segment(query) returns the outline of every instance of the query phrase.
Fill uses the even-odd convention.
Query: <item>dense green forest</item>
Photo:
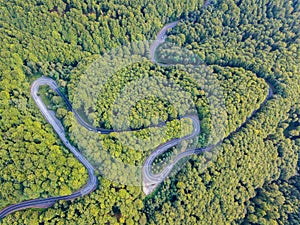
[[[150,6],[141,10],[141,4],[125,2],[104,2],[100,5],[90,1],[85,3],[61,1],[34,1],[30,2],[16,1],[7,2],[3,1],[1,5],[1,38],[3,42],[1,49],[1,111],[0,115],[1,129],[1,183],[3,187],[1,194],[1,208],[9,204],[15,203],[28,199],[65,194],[77,189],[85,183],[87,175],[83,167],[62,145],[40,113],[31,98],[29,91],[32,81],[42,75],[49,75],[62,81],[62,87],[70,78],[70,72],[77,64],[95,53],[99,54],[106,50],[123,43],[148,37],[152,37],[167,20],[178,17],[182,12],[174,8],[182,9],[181,4],[187,6],[185,2],[173,2],[159,5],[153,2],[145,2],[143,6]],[[197,9],[198,3],[187,7],[191,10]],[[164,11],[167,15],[160,15],[159,11]],[[158,12],[148,14],[147,10]],[[173,9],[168,7],[171,3]],[[169,8],[167,13],[164,8]],[[150,24],[145,24],[147,19]],[[129,12],[126,7],[131,8]]]
[[[151,196],[145,196],[139,186],[123,185],[121,180],[114,180],[119,170],[104,164],[106,155],[98,153],[100,148],[121,161],[138,166],[156,146],[172,138],[189,133],[191,126],[190,121],[176,119],[188,111],[177,111],[161,99],[147,98],[138,101],[131,110],[129,119],[125,117],[126,127],[133,129],[166,122],[165,128],[154,127],[137,131],[106,135],[92,134],[77,124],[72,113],[67,111],[60,98],[46,88],[41,88],[40,93],[45,101],[63,122],[70,139],[89,159],[93,165],[100,166],[97,171],[99,183],[97,190],[87,196],[66,202],[59,202],[49,209],[18,211],[1,220],[0,224],[203,224],[299,224],[299,165],[300,146],[299,63],[299,37],[300,3],[296,0],[226,0],[212,1],[203,8],[204,1],[148,0],[138,1],[114,0],[99,1],[91,0],[80,1],[66,0],[24,2],[16,1],[1,1],[0,33],[2,41],[0,63],[0,157],[1,178],[0,208],[28,199],[68,194],[84,185],[87,179],[87,173],[84,168],[63,145],[39,111],[30,95],[30,84],[41,75],[53,77],[61,88],[84,114],[88,111],[88,104],[81,107],[76,88],[89,64],[111,49],[132,42],[152,39],[165,23],[179,19],[180,23],[170,31],[167,40],[173,46],[186,49],[193,53],[192,63],[203,62],[220,89],[225,104],[215,121],[209,111],[208,91],[199,84],[187,79],[189,75],[175,67],[163,67],[147,62],[136,63],[117,72],[103,88],[107,91],[97,99],[93,114],[87,115],[94,125],[109,128],[115,126],[111,122],[111,105],[124,85],[136,79],[153,77],[170,78],[174,84],[190,93],[202,124],[197,146],[204,146],[210,143],[208,137],[215,136],[222,139],[229,135],[224,141],[210,152],[192,158],[184,164],[179,172],[172,174]],[[158,60],[180,62],[183,56],[174,56],[171,48],[163,51]],[[218,135],[214,128],[213,122],[225,124],[224,134]],[[259,108],[268,94],[268,83],[275,94]],[[256,110],[252,118],[236,132],[229,134],[240,126]],[[162,160],[170,158],[167,153]]]
[[[113,163],[107,158],[111,156],[125,164],[141,166],[149,154],[159,145],[173,138],[181,137],[191,133],[192,125],[188,119],[177,119],[196,110],[201,121],[201,132],[197,144],[193,147],[203,147],[209,144],[209,137],[214,136],[219,141],[242,124],[266,97],[268,90],[267,85],[262,79],[258,79],[252,72],[237,68],[226,68],[215,66],[211,67],[212,74],[208,75],[215,77],[215,86],[208,88],[220,88],[223,93],[221,97],[225,99],[225,106],[216,110],[217,118],[212,118],[210,106],[204,91],[196,84],[189,80],[187,74],[177,69],[156,68],[149,63],[136,64],[117,73],[105,85],[99,97],[95,113],[100,120],[95,121],[96,126],[107,128],[113,128],[119,131],[134,130],[128,132],[114,133],[107,135],[94,134],[79,125],[73,115],[62,108],[57,108],[57,116],[63,119],[64,126],[68,129],[70,139],[105,177],[114,180],[120,177],[127,179],[135,173],[140,173],[141,167],[135,168],[125,178],[121,163]],[[128,115],[125,110],[121,111],[122,114],[113,120],[115,126],[110,125],[110,120],[114,115],[114,110],[109,109],[113,104],[118,93],[121,93],[127,105],[134,105]],[[137,83],[139,87],[143,86],[141,99],[136,105],[130,101],[136,101],[139,97],[136,91],[132,99],[129,93],[122,91],[124,84],[131,83],[142,78],[142,83]],[[172,92],[163,86],[162,77],[168,77],[172,82]],[[214,129],[212,124],[219,124],[225,121],[226,132],[220,133],[219,125]],[[172,99],[165,98],[145,97],[147,92],[163,97],[168,96]],[[192,93],[190,98],[195,104],[195,108],[191,107],[185,92]],[[51,105],[58,105],[57,96],[52,96]],[[95,90],[92,79],[88,79],[90,89]],[[154,127],[160,122],[166,122],[166,127]],[[180,86],[185,91],[177,91],[176,85]],[[87,98],[80,101],[85,103],[91,99]],[[129,90],[139,90],[131,85]],[[153,78],[155,85],[151,86],[151,78]],[[118,104],[121,108],[125,108],[125,104]],[[160,89],[167,92],[160,95]],[[168,105],[163,100],[173,103]],[[155,126],[145,130],[149,125]],[[222,87],[217,87],[218,83]],[[135,131],[141,128],[145,129]],[[118,168],[116,175],[116,166]]]
[[[296,176],[287,181],[280,180],[270,184],[263,186],[263,188],[259,189],[255,197],[248,203],[247,208],[247,215],[242,224],[298,224],[300,217],[299,211],[300,203],[299,201],[300,197],[299,176]]]

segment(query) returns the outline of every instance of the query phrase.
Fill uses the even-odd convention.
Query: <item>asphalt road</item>
[[[52,126],[55,131],[64,144],[85,167],[88,172],[89,178],[87,183],[84,187],[70,195],[31,200],[8,206],[0,211],[0,218],[2,218],[9,214],[19,210],[30,208],[44,208],[51,207],[56,202],[60,200],[71,200],[88,194],[95,190],[98,184],[97,179],[94,173],[94,169],[90,163],[86,159],[75,147],[71,145],[67,139],[63,128],[58,119],[56,119],[54,114],[49,111],[37,94],[39,87],[43,85],[49,85],[51,89],[63,98],[69,110],[73,112],[78,122],[87,129],[94,132],[100,132],[104,134],[108,134],[115,131],[95,127],[83,120],[77,112],[73,109],[72,105],[66,96],[62,93],[54,80],[45,77],[41,77],[34,82],[31,87],[31,95],[42,113],[46,119]],[[145,194],[150,194],[169,174],[176,163],[181,159],[188,156],[201,153],[207,151],[209,151],[222,142],[222,141],[215,145],[199,149],[189,149],[177,155],[173,161],[173,162],[166,166],[160,174],[153,174],[151,171],[151,166],[155,158],[162,154],[172,147],[177,145],[181,142],[185,140],[191,139],[200,133],[200,122],[197,115],[188,115],[184,117],[192,120],[194,129],[191,134],[181,138],[173,139],[157,147],[145,161],[142,168],[143,182],[143,190]],[[150,47],[150,55],[152,62],[157,63],[155,60],[155,51],[157,47],[165,41],[167,30],[176,26],[179,21],[174,22],[166,25],[158,34],[156,39]],[[269,84],[269,91],[268,95],[261,106],[274,94]],[[255,110],[241,126],[230,134],[237,132],[256,112]]]
[[[46,208],[52,206],[56,202],[60,200],[69,200],[77,198],[86,195],[90,193],[96,189],[98,183],[97,178],[94,173],[94,169],[92,166],[80,152],[78,152],[76,148],[70,144],[65,135],[63,127],[60,123],[58,119],[55,118],[54,114],[50,112],[37,94],[40,86],[45,85],[49,85],[51,89],[52,89],[58,93],[62,96],[62,94],[59,90],[54,80],[45,77],[41,77],[34,82],[31,87],[31,94],[33,98],[40,110],[43,115],[46,119],[52,126],[55,131],[64,144],[74,155],[86,168],[89,176],[87,184],[79,190],[69,195],[64,196],[52,197],[40,199],[35,199],[8,206],[0,211],[0,218],[2,218],[9,214],[19,210],[30,208]],[[72,108],[68,101],[65,102],[68,104]],[[67,99],[64,97],[65,101]]]
[[[156,39],[152,42],[149,50],[150,54],[151,61],[154,63],[157,63],[155,57],[155,52],[158,46],[164,42],[167,36],[166,37],[166,32],[170,29],[171,29],[176,26],[179,22],[180,21],[177,21],[170,23],[166,25],[161,29],[157,35]]]
[[[181,138],[176,138],[169,141],[157,147],[144,162],[142,170],[143,178],[143,190],[145,194],[150,194],[156,186],[160,184],[166,177],[171,171],[174,164],[166,166],[162,172],[158,174],[153,174],[151,171],[151,167],[153,162],[155,158],[162,154],[172,147],[177,145],[183,141],[186,140],[191,139],[200,134],[200,122],[197,115],[189,115],[182,118],[187,118],[192,120],[193,124],[193,132],[190,134]],[[181,157],[182,158],[185,156]]]
[[[31,94],[39,109],[45,118],[52,126],[55,131],[64,144],[85,167],[87,169],[89,177],[87,184],[82,188],[80,190],[76,191],[70,195],[29,200],[17,204],[11,205],[5,208],[0,211],[0,219],[7,215],[19,210],[23,210],[29,208],[46,208],[52,206],[56,202],[60,200],[69,200],[86,195],[90,193],[96,189],[98,183],[97,178],[94,173],[94,169],[90,163],[86,159],[75,147],[71,145],[67,139],[62,125],[58,119],[56,118],[54,114],[50,112],[37,94],[40,86],[47,85],[60,96],[63,98],[69,110],[73,113],[79,124],[83,126],[90,131],[97,132],[104,134],[108,134],[116,131],[99,128],[93,126],[80,117],[80,115],[73,109],[72,105],[69,100],[60,90],[55,81],[49,78],[45,77],[41,77],[34,82],[31,86]],[[171,28],[177,25],[178,21],[172,23],[168,24],[158,33],[157,38],[155,42],[156,44],[151,46],[150,55],[154,53],[159,44],[165,41],[166,35],[166,31]],[[167,150],[166,146],[173,145],[177,141],[173,140],[164,145],[165,147],[161,146],[148,158],[151,159],[145,162],[152,162],[157,155],[162,153]],[[151,180],[151,174],[150,169],[146,169],[142,171],[145,171],[149,176]],[[196,135],[195,131],[192,135]],[[155,60],[154,55],[153,56],[153,60]],[[144,168],[150,168],[149,166]]]
[[[96,128],[85,122],[73,108],[69,101],[59,89],[56,83],[53,79],[45,77],[40,77],[31,85],[31,94],[39,109],[48,122],[50,123],[57,134],[64,144],[85,167],[87,169],[89,177],[87,184],[82,188],[69,195],[39,199],[35,199],[8,206],[0,211],[0,219],[11,213],[29,208],[44,208],[51,207],[56,202],[60,200],[69,200],[89,194],[97,188],[97,178],[94,173],[94,168],[78,150],[75,147],[71,145],[67,139],[62,125],[52,112],[48,110],[45,105],[37,94],[40,86],[47,85],[64,99],[68,109],[74,113],[78,122],[87,129],[96,132],[104,130],[106,134],[114,131],[112,130],[107,130]],[[157,184],[161,183],[169,173],[173,167],[166,167],[163,173],[159,175],[151,173],[151,165],[156,157],[184,140],[191,139],[200,133],[200,122],[197,116],[193,115],[189,115],[181,118],[190,118],[193,122],[194,128],[192,133],[179,139],[173,139],[168,142],[157,147],[157,148],[146,160],[143,167],[143,173],[148,179],[148,181]]]
[[[220,140],[216,145],[209,146],[204,148],[193,149],[189,149],[176,155],[173,161],[164,168],[163,171],[157,174],[153,174],[151,171],[151,166],[155,158],[162,154],[172,147],[177,145],[181,142],[185,140],[190,139],[194,137],[200,133],[200,122],[197,115],[193,115],[191,116],[186,116],[186,118],[190,118],[193,122],[194,130],[192,134],[186,137],[171,140],[162,145],[158,146],[145,161],[143,167],[142,171],[143,181],[143,192],[147,195],[153,192],[156,188],[159,185],[163,182],[170,173],[175,165],[182,159],[188,156],[195,154],[199,154],[205,152],[210,151],[218,145],[224,141]],[[171,66],[166,64],[162,64],[156,61],[155,56],[155,52],[159,45],[165,42],[166,38],[166,32],[177,25],[180,21],[175,21],[164,26],[158,34],[155,41],[153,41],[150,47],[150,57],[152,62],[157,64],[161,66]],[[246,123],[250,120],[257,110],[255,110],[235,131],[231,132],[228,136],[239,131],[244,125]],[[270,84],[269,85],[268,95],[262,103],[260,109],[266,102],[269,99],[273,96],[273,91]],[[203,7],[205,7],[209,5],[211,1],[207,0]]]

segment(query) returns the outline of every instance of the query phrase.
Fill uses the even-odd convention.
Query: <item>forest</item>
[[[107,135],[90,133],[78,124],[72,113],[68,112],[61,99],[44,86],[39,92],[44,101],[62,121],[71,141],[97,169],[99,185],[97,190],[86,196],[72,201],[61,201],[47,209],[33,209],[16,212],[0,220],[0,224],[212,224],[300,224],[300,183],[299,176],[300,134],[299,31],[300,3],[296,0],[228,0],[210,1],[203,7],[205,1],[153,0],[131,1],[124,0],[84,1],[64,0],[46,1],[34,0],[29,2],[13,0],[1,2],[0,36],[2,41],[0,62],[0,166],[1,170],[0,208],[29,199],[69,194],[83,186],[87,179],[87,171],[65,147],[41,114],[30,95],[30,85],[39,76],[49,76],[57,81],[61,89],[79,110],[93,125],[105,128],[129,129],[133,131]],[[111,156],[129,165],[140,166],[154,148],[166,141],[190,133],[190,120],[177,119],[189,112],[185,107],[176,108],[184,94],[175,97],[174,104],[168,104],[169,99],[158,98],[163,87],[158,85],[154,91],[158,97],[143,98],[136,102],[131,96],[130,88],[122,101],[133,106],[129,114],[119,114],[124,126],[119,127],[113,118],[118,109],[114,109],[114,103],[128,82],[134,83],[144,79],[148,81],[154,79],[171,80],[174,88],[187,92],[201,121],[201,132],[195,145],[201,147],[224,140],[210,152],[193,156],[167,178],[153,194],[145,196],[140,186],[133,186],[118,178],[122,172],[112,164],[105,164],[107,157]],[[167,43],[172,47],[161,48],[157,59],[163,62],[184,62],[190,64],[200,63],[207,65],[198,73],[209,74],[210,79],[195,82],[189,78],[189,74],[175,66],[167,67],[156,65],[148,61],[138,62],[115,72],[103,87],[103,91],[95,100],[78,87],[83,79],[89,87],[95,88],[94,80],[83,73],[89,66],[111,50],[130,43],[154,39],[158,31],[167,23],[180,19],[179,24],[168,32]],[[156,160],[152,170],[157,172],[161,169],[159,164],[171,158],[171,153],[181,151],[179,146]],[[221,93],[219,112],[210,108],[210,90],[215,90],[215,96]],[[173,48],[187,49],[190,55],[177,55]],[[224,128],[221,134],[213,124],[222,124]],[[160,122],[167,124],[164,128],[156,127]],[[271,88],[273,95],[265,102]]]

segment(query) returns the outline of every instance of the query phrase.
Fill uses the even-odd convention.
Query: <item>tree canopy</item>
[[[140,165],[156,146],[190,131],[190,121],[177,119],[187,111],[177,111],[166,99],[150,96],[134,103],[129,89],[123,100],[133,106],[128,114],[123,117],[129,129],[146,128],[141,130],[107,135],[91,133],[78,125],[72,113],[67,111],[61,99],[45,87],[41,88],[40,93],[44,101],[63,123],[71,142],[95,165],[99,166],[98,174],[99,184],[97,190],[87,196],[66,202],[62,201],[47,209],[18,211],[1,220],[0,224],[216,224],[299,224],[299,157],[300,153],[299,68],[299,30],[300,2],[295,0],[282,1],[276,0],[232,0],[208,1],[203,8],[204,1],[151,0],[135,1],[116,0],[112,1],[70,1],[23,1],[1,1],[0,98],[0,162],[1,174],[0,208],[29,199],[68,194],[82,187],[87,179],[87,172],[71,153],[67,151],[39,111],[30,95],[30,84],[42,75],[51,77],[57,81],[61,89],[87,119],[96,126],[110,128],[114,126],[110,119],[114,114],[113,102],[127,84],[145,78],[157,77],[169,80],[177,87],[189,93],[201,122],[202,131],[196,143],[198,147],[210,145],[208,137],[216,137],[224,141],[208,152],[193,157],[182,166],[178,173],[171,174],[153,194],[145,197],[140,186],[125,185],[123,181],[109,178],[120,177],[121,171],[107,163],[104,152],[129,165]],[[88,95],[80,95],[86,106],[78,99],[76,87],[84,76],[83,71],[100,56],[119,46],[133,42],[153,39],[164,23],[181,19],[178,25],[168,32],[167,43],[174,47],[160,48],[159,60],[191,64],[202,63],[207,66],[203,72],[209,72],[211,79],[196,83],[189,79],[189,74],[175,66],[169,67],[159,66],[147,61],[133,64],[117,71],[103,87],[104,91],[93,104]],[[205,85],[221,90],[224,106],[218,115],[210,109],[209,92]],[[180,148],[172,149],[153,163],[170,160],[170,153],[179,152]],[[189,54],[176,54],[175,47],[188,50]],[[155,125],[162,121],[166,123],[165,128],[155,127],[147,128],[151,124]],[[225,126],[224,134],[219,135],[216,125]],[[102,176],[103,170],[111,173],[111,177]],[[265,101],[271,88],[274,95]],[[162,86],[157,85],[156,93],[162,90]],[[153,165],[153,169],[159,171],[159,166]],[[86,84],[94,85],[91,78]],[[95,106],[89,115],[90,105]]]

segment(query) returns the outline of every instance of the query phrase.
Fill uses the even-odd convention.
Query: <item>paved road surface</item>
[[[179,22],[180,21],[177,21],[170,23],[166,25],[161,29],[157,35],[156,39],[153,41],[151,45],[149,50],[150,54],[151,61],[155,63],[156,63],[155,54],[155,52],[158,46],[164,42],[167,36],[166,37],[166,32],[170,29],[176,26]]]
[[[181,159],[194,154],[199,154],[205,152],[210,151],[218,145],[224,141],[221,140],[215,145],[197,149],[189,149],[175,156],[175,159],[168,165],[163,169],[163,171],[157,174],[152,174],[151,170],[151,166],[155,158],[162,154],[172,147],[177,145],[181,142],[185,140],[190,139],[194,137],[200,133],[200,123],[198,117],[194,115],[192,116],[186,116],[193,121],[194,130],[192,134],[186,137],[179,139],[173,139],[169,141],[162,145],[158,146],[156,150],[152,152],[150,156],[145,160],[142,171],[143,179],[143,192],[147,195],[153,192],[156,188],[159,185],[163,182],[170,173],[172,169]],[[151,61],[161,66],[171,66],[166,64],[162,64],[156,61],[155,56],[155,52],[159,45],[165,42],[166,38],[166,32],[177,25],[180,21],[176,21],[166,25],[158,34],[155,41],[151,44],[150,49],[150,53]],[[255,114],[257,110],[255,110],[237,129],[229,134],[230,135],[239,131],[250,119]],[[269,99],[273,96],[273,91],[269,83],[268,95],[262,103],[260,109],[266,102]],[[203,7],[209,6],[210,2],[211,1],[207,0]]]
[[[42,113],[46,119],[52,126],[55,131],[64,144],[85,167],[88,172],[89,178],[87,183],[84,187],[70,195],[31,200],[12,205],[9,206],[0,211],[0,219],[11,213],[20,210],[28,208],[46,208],[51,206],[59,200],[69,200],[89,194],[97,188],[97,178],[94,173],[94,169],[81,153],[77,151],[75,147],[71,145],[67,139],[63,128],[59,120],[55,118],[55,115],[48,110],[37,94],[38,90],[41,85],[49,85],[51,89],[63,98],[69,110],[73,112],[78,122],[87,129],[94,132],[100,132],[104,134],[108,134],[115,131],[95,127],[83,120],[77,112],[73,109],[72,105],[60,90],[55,81],[49,78],[41,77],[34,82],[31,87],[31,95]],[[173,139],[157,147],[145,161],[143,165],[142,173],[143,177],[143,190],[145,194],[150,194],[169,174],[176,163],[181,159],[188,156],[212,150],[216,145],[198,149],[190,149],[177,155],[173,161],[173,162],[166,166],[162,172],[158,174],[153,174],[151,171],[151,166],[155,158],[162,154],[172,147],[177,145],[181,142],[190,139],[200,134],[200,122],[197,115],[189,115],[184,117],[192,120],[194,129],[191,134],[181,138]],[[156,39],[150,47],[150,54],[152,62],[157,63],[155,59],[155,51],[159,45],[165,41],[166,35],[166,31],[176,26],[179,21],[174,22],[166,25],[158,34]],[[268,95],[261,106],[271,97],[273,96],[273,92],[270,86]],[[238,128],[233,132],[231,134],[238,131],[256,112],[255,110],[248,119]],[[221,143],[221,140],[217,145]]]
[[[71,145],[67,139],[63,128],[58,119],[56,119],[54,114],[50,112],[37,94],[38,90],[41,85],[49,85],[54,91],[58,92],[57,86],[54,80],[45,77],[41,77],[34,82],[31,87],[31,94],[34,100],[42,113],[46,119],[52,126],[55,131],[64,144],[74,155],[86,168],[89,176],[87,184],[79,190],[69,195],[64,196],[52,197],[40,199],[36,199],[22,202],[17,204],[11,205],[7,207],[0,211],[0,218],[2,218],[9,214],[19,210],[30,208],[46,208],[51,206],[59,200],[69,200],[77,198],[86,195],[90,193],[96,189],[98,183],[97,178],[94,173],[94,169],[81,153],[77,151],[75,147]]]

